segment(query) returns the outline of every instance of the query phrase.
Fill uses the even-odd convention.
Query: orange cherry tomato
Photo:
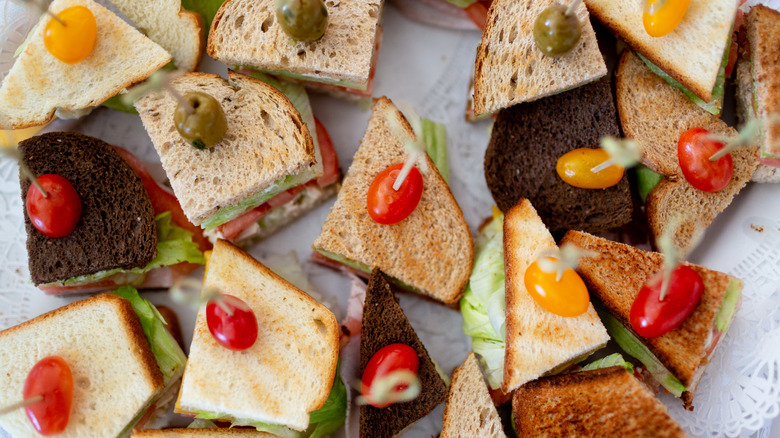
[[[592,172],[591,169],[601,164],[610,158],[609,154],[603,149],[580,148],[571,151],[565,154],[558,159],[556,167],[556,171],[563,181],[575,187],[590,189],[604,189],[610,187],[619,183],[623,176],[624,170],[621,166],[615,165],[610,166],[596,173]]]
[[[26,379],[23,391],[24,400],[42,395],[42,400],[25,407],[26,414],[37,432],[45,436],[60,434],[67,426],[73,400],[73,379],[71,371],[65,360],[58,356],[50,356],[40,360],[32,369]]]
[[[550,312],[563,317],[576,317],[587,311],[590,302],[587,288],[578,274],[572,269],[566,269],[558,282],[556,273],[544,271],[536,260],[527,269],[524,276],[525,288],[538,304]],[[548,256],[548,260],[554,260]]]
[[[47,24],[44,33],[44,42],[46,49],[55,57],[66,64],[75,64],[81,62],[94,50],[97,34],[97,27],[94,15],[86,6],[72,6],[56,14],[58,18],[64,22],[64,26],[55,19],[51,18]]]
[[[643,22],[646,32],[653,37],[661,37],[666,35],[673,31],[682,20],[689,6],[690,0],[646,0],[643,15]]]
[[[417,168],[413,167],[397,191],[392,188],[403,166],[403,162],[390,167],[379,173],[370,186],[367,195],[367,208],[370,216],[378,223],[387,225],[398,223],[410,215],[418,205],[422,195],[423,187],[422,175]]]

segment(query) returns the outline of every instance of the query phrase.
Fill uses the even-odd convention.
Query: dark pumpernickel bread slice
[[[574,187],[564,182],[556,173],[556,164],[559,157],[576,148],[598,148],[601,136],[620,136],[610,84],[607,80],[601,80],[569,91],[532,102],[514,106],[500,112],[493,127],[491,139],[485,154],[484,168],[487,184],[499,208],[505,212],[525,197],[529,199],[548,228],[553,232],[574,229],[597,233],[624,225],[631,220],[632,204],[628,180],[626,176],[616,185],[606,189],[585,189]]]
[[[34,228],[24,208],[29,267],[33,283],[37,285],[61,281],[74,277],[116,268],[128,269],[145,266],[156,257],[157,235],[152,204],[140,179],[131,168],[114,150],[112,146],[98,139],[75,133],[54,132],[30,138],[19,145],[24,162],[35,175],[55,173],[67,179],[79,194],[82,205],[82,218],[70,235],[60,238],[47,237]],[[28,179],[20,175],[23,206],[31,183]]]
[[[421,383],[421,392],[417,398],[409,402],[394,404],[384,408],[378,408],[368,405],[360,406],[360,438],[377,438],[392,437],[423,417],[446,399],[448,388],[437,372],[434,363],[398,304],[383,274],[376,268],[370,277],[366,294],[362,322],[360,357],[360,375],[362,375],[371,357],[381,348],[394,343],[401,343],[411,346],[417,352],[419,359],[418,377]]]

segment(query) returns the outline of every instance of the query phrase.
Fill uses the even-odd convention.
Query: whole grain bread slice
[[[278,436],[267,432],[258,431],[254,429],[242,428],[169,428],[165,429],[154,429],[134,430],[130,438],[188,438],[192,437],[211,438],[275,438]]]
[[[291,102],[273,86],[247,76],[229,72],[229,82],[216,74],[189,73],[172,80],[172,86],[181,94],[192,91],[204,92],[216,98],[222,107],[227,120],[227,131],[222,141],[211,149],[199,150],[185,141],[174,127],[173,116],[178,102],[165,91],[148,95],[136,101],[135,105],[159,155],[172,187],[188,219],[198,226],[216,214],[241,202],[289,176],[306,171],[316,164],[314,145],[308,128]],[[234,218],[245,211],[237,211]]]
[[[28,374],[35,363],[47,356],[60,356],[66,361],[72,373],[74,384],[73,402],[68,425],[60,437],[117,437],[147,406],[164,388],[163,377],[136,315],[129,301],[112,294],[103,294],[72,303],[0,332],[0,405],[6,406],[19,400]],[[0,417],[0,426],[13,437],[30,437],[39,436],[21,408]]]
[[[747,35],[750,45],[751,73],[754,86],[754,107],[758,118],[763,120],[768,118],[772,115],[780,117],[780,12],[763,5],[757,5],[751,8],[745,20]],[[780,156],[780,120],[762,128],[762,153],[773,156]]]
[[[577,270],[593,296],[627,328],[631,327],[629,318],[631,307],[641,288],[651,276],[662,269],[664,259],[661,254],[642,250],[625,244],[614,242],[582,232],[570,231],[562,239],[561,244],[567,243],[595,252],[597,256],[582,259]],[[706,348],[719,310],[732,277],[726,274],[696,265],[685,263],[696,271],[703,278],[705,289],[701,301],[690,316],[676,329],[660,337],[641,340],[650,350],[687,389],[683,394],[684,401],[690,402],[693,398],[701,373],[708,362]]]
[[[222,420],[238,419],[285,426],[298,431],[306,430],[309,425],[309,414],[323,406],[331,390],[337,367],[339,343],[339,329],[334,315],[329,309],[277,275],[243,251],[223,240],[217,240],[210,258],[203,290],[214,289],[242,300],[252,309],[257,320],[259,334],[254,345],[243,351],[232,351],[221,346],[209,332],[204,305],[198,313],[187,363],[175,412],[185,413],[204,412],[223,416]]]
[[[474,77],[473,105],[475,114],[492,113],[519,103],[531,101],[582,85],[607,75],[607,68],[597,44],[595,33],[591,25],[588,12],[584,4],[577,5],[576,14],[581,26],[581,37],[576,46],[566,55],[556,58],[545,56],[536,45],[533,34],[534,22],[544,9],[555,3],[561,3],[554,0],[494,0],[490,8],[481,42],[477,50]]]
[[[360,374],[362,376],[370,359],[382,348],[390,344],[399,343],[410,346],[416,351],[419,360],[418,377],[422,388],[418,397],[408,402],[398,403],[382,408],[377,408],[367,404],[360,407],[360,438],[389,438],[397,435],[427,414],[446,399],[447,387],[438,372],[436,366],[397,302],[383,273],[375,268],[371,274],[366,292],[362,321],[360,349]]]
[[[378,224],[369,216],[366,205],[368,189],[377,174],[394,164],[403,163],[408,155],[401,141],[393,132],[389,121],[391,117],[412,137],[413,132],[401,113],[389,99],[382,97],[374,101],[368,127],[346,176],[336,202],[322,227],[321,233],[312,246],[315,250],[332,253],[371,268],[377,268],[417,292],[439,301],[451,303],[459,299],[469,279],[474,258],[474,247],[470,231],[461,211],[449,188],[428,156],[424,157],[428,171],[423,173],[423,194],[418,206],[405,220],[393,225]]]
[[[53,132],[30,138],[20,143],[19,148],[24,164],[36,175],[57,174],[70,181],[80,198],[82,211],[80,220],[71,235],[59,238],[46,237],[33,226],[25,207],[24,212],[29,268],[33,283],[37,285],[52,283],[116,268],[129,269],[145,266],[157,256],[157,232],[152,204],[141,180],[128,164],[116,153],[112,146],[98,139],[76,133]],[[25,205],[27,193],[32,183],[20,173],[22,205]]]
[[[308,80],[320,81],[365,90],[368,84],[384,0],[349,0],[329,1],[325,3],[328,13],[328,26],[321,40],[311,42],[295,41],[284,32],[275,15],[275,0],[227,0],[222,4],[213,21],[209,32],[207,51],[214,59],[229,65],[244,65],[254,67],[270,72],[288,72]]]
[[[86,59],[76,64],[67,64],[54,57],[44,46],[43,34],[50,17],[45,16],[34,30],[28,44],[16,60],[4,80],[0,89],[0,129],[15,129],[44,124],[52,119],[57,108],[73,111],[98,105],[133,84],[141,81],[169,62],[172,58],[167,52],[110,11],[92,0],[54,0],[48,10],[57,13],[71,6],[84,6],[92,11],[97,23],[97,36],[94,49]]]
[[[642,19],[644,3],[631,0],[585,0],[588,10],[621,39],[704,101],[710,102],[725,52],[729,46],[738,3],[731,0],[691,0],[686,13],[682,20],[672,32],[662,37],[653,37],[647,34]]]
[[[462,365],[453,372],[443,416],[443,427],[439,438],[459,438],[482,437],[505,438],[501,420],[491,398],[474,352],[470,352]]]
[[[529,437],[603,437],[610,436],[660,438],[678,438],[687,436],[680,427],[669,415],[665,406],[641,383],[623,367],[616,366],[588,371],[548,377],[531,382],[518,389],[513,396],[513,416],[518,436]]]
[[[595,350],[605,346],[609,337],[591,303],[584,314],[576,317],[564,317],[551,313],[539,305],[525,288],[524,277],[526,269],[546,251],[556,249],[555,241],[529,201],[524,199],[506,213],[504,221],[504,238],[506,314],[506,346],[502,390],[507,393],[528,382],[544,375],[554,373],[566,366],[583,359]]]
[[[109,0],[125,15],[147,36],[162,47],[172,55],[174,63],[178,69],[186,71],[196,71],[204,50],[205,42],[203,19],[199,13],[184,9],[181,4],[181,0]]]
[[[556,171],[556,164],[559,157],[577,148],[597,148],[602,137],[607,136],[620,137],[611,86],[608,80],[600,80],[557,95],[502,110],[494,123],[489,144],[485,153],[484,164],[485,179],[495,202],[502,211],[506,211],[524,198],[529,199],[548,228],[554,232],[563,232],[572,229],[601,232],[624,225],[630,221],[633,208],[628,178],[625,174],[618,184],[605,189],[587,189],[575,187],[563,181]]]

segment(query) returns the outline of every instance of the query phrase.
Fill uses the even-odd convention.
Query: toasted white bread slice
[[[549,374],[554,374],[567,366],[579,361],[594,351],[604,346],[610,338],[591,303],[585,313],[576,317],[564,317],[551,313],[539,305],[526,289],[524,279],[526,269],[546,251],[557,248],[554,239],[529,201],[525,198],[505,213],[504,225],[505,288],[506,302],[506,344],[502,390],[507,393],[530,381]]]
[[[182,8],[180,0],[110,0],[125,15],[152,40],[158,44],[170,53],[177,68],[186,71],[195,71],[201,59],[205,44],[203,20],[200,14]]]
[[[135,430],[131,436],[133,438],[188,438],[192,437],[211,438],[277,438],[277,436],[266,432],[257,431],[253,429],[231,428],[171,428],[167,429],[155,429]]]
[[[644,2],[631,0],[585,0],[588,10],[622,40],[705,102],[710,102],[725,52],[729,46],[738,3],[733,0],[691,0],[687,11],[682,20],[672,32],[662,37],[651,37],[645,30],[642,17]]]
[[[209,263],[203,289],[213,288],[241,299],[253,310],[258,322],[258,338],[253,346],[243,351],[233,351],[220,346],[210,333],[206,322],[205,305],[198,313],[188,360],[175,412],[186,413],[204,412],[221,415],[221,420],[236,420],[245,425],[247,421],[286,426],[297,431],[304,431],[309,425],[309,413],[322,407],[330,392],[335,376],[339,347],[339,330],[335,317],[331,311],[257,261],[249,255],[226,241],[220,240],[215,244]]]
[[[473,352],[470,352],[462,365],[453,372],[443,416],[443,427],[439,438],[459,438],[480,437],[505,438],[501,420],[490,396],[486,383]]]
[[[302,42],[294,40],[284,32],[275,16],[275,0],[227,0],[222,4],[213,21],[209,33],[207,51],[214,59],[229,65],[244,65],[258,68],[271,73],[283,73],[297,78],[364,90],[368,87],[369,78],[384,0],[343,0],[325,3],[328,11],[328,26],[322,38],[314,42]]]
[[[780,12],[763,5],[757,5],[750,9],[745,21],[747,36],[750,46],[751,74],[754,88],[753,93],[753,104],[756,115],[759,119],[765,120],[772,116],[780,117]],[[775,122],[762,128],[762,153],[769,156],[780,157],[780,122]]]
[[[737,63],[735,68],[737,80],[737,93],[736,100],[739,122],[743,125],[755,118],[755,112],[753,106],[753,86],[750,68],[750,62],[741,58]],[[772,166],[759,162],[758,166],[752,177],[751,181],[761,183],[780,183],[780,168]]]
[[[674,223],[673,218],[682,214],[680,225],[674,236],[675,244],[685,254],[692,248],[695,233],[703,231],[731,202],[733,198],[750,180],[758,165],[758,147],[743,148],[732,153],[734,173],[731,182],[721,191],[710,193],[699,190],[689,184],[682,174],[677,156],[677,146],[680,135],[689,129],[699,127],[723,135],[736,136],[738,132],[689,100],[680,91],[664,82],[661,78],[653,74],[634,53],[626,51],[622,56],[616,71],[616,90],[619,116],[625,134],[639,143],[643,150],[643,164],[666,177],[650,193],[647,199],[646,209],[651,232],[656,238],[662,234],[665,228]]]
[[[173,116],[178,102],[165,91],[148,95],[136,101],[135,105],[159,155],[172,187],[190,221],[205,228],[214,228],[206,222],[218,215],[223,215],[226,222],[259,205],[261,201],[245,208],[235,209],[236,205],[254,196],[271,197],[280,191],[263,193],[281,185],[288,176],[304,175],[316,165],[314,144],[310,132],[292,103],[275,87],[247,76],[229,72],[229,82],[215,74],[189,73],[172,80],[172,86],[182,94],[192,91],[200,91],[215,97],[224,111],[227,122],[227,131],[222,141],[209,150],[199,150],[185,141],[174,127]],[[294,185],[301,184],[319,175],[314,174],[309,178]]]
[[[94,49],[86,59],[76,64],[67,64],[54,57],[44,46],[43,35],[50,17],[45,16],[34,31],[27,45],[17,59],[0,87],[0,129],[15,129],[44,124],[52,119],[57,108],[74,111],[98,105],[133,84],[143,80],[170,61],[171,57],[167,52],[110,11],[91,0],[54,0],[48,8],[55,14],[71,6],[84,6],[90,9],[95,17],[97,25],[97,35]]]
[[[396,224],[384,225],[376,223],[368,213],[366,201],[369,187],[377,175],[390,166],[405,162],[408,155],[401,140],[391,130],[389,118],[393,118],[410,137],[415,134],[401,113],[389,99],[382,97],[374,101],[368,127],[346,176],[336,202],[322,227],[321,235],[314,241],[313,248],[327,257],[334,255],[362,265],[364,269],[378,268],[408,288],[439,301],[451,303],[459,299],[468,281],[474,258],[474,246],[470,230],[454,197],[430,158],[425,154],[427,172],[423,172],[423,193],[418,206],[407,218]]]
[[[588,12],[583,3],[577,6],[576,13],[581,25],[581,37],[576,46],[568,53],[558,58],[546,57],[536,46],[533,34],[534,22],[542,11],[557,1],[553,0],[494,0],[490,8],[485,30],[478,48],[475,65],[473,103],[475,114],[492,113],[515,104],[535,100],[597,80],[607,74],[607,68],[597,44],[595,33],[591,25]]]
[[[36,363],[45,357],[56,355],[62,357],[71,369],[74,385],[73,402],[68,425],[60,437],[116,437],[131,423],[164,388],[163,377],[136,315],[128,301],[113,294],[103,294],[78,301],[47,313],[19,325],[0,332],[0,405],[5,406],[20,400],[28,373]],[[0,416],[0,426],[14,437],[39,437],[23,408]]]

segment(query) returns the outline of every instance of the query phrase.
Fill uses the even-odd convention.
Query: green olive
[[[182,97],[190,104],[191,109],[179,104],[174,112],[174,125],[183,138],[194,147],[201,150],[211,148],[222,140],[227,130],[227,122],[223,111],[218,101],[210,95],[200,92],[188,92]]]
[[[556,57],[562,56],[572,50],[579,40],[581,34],[579,21],[575,13],[567,14],[567,7],[555,4],[545,9],[537,18],[534,24],[534,38],[537,45],[542,52],[547,56]]]
[[[282,28],[288,35],[296,40],[309,42],[319,40],[324,34],[328,24],[328,12],[322,0],[276,0],[276,16]]]

